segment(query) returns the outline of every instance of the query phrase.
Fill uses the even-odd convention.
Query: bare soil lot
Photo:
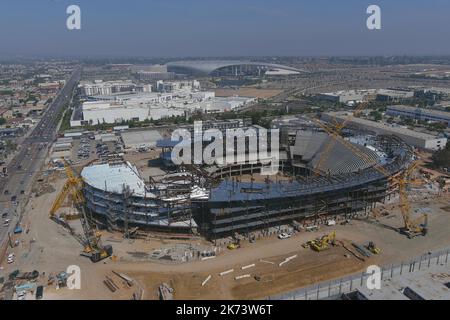
[[[217,97],[225,97],[238,96],[245,97],[266,98],[270,98],[274,96],[276,96],[282,92],[284,90],[270,89],[262,89],[247,87],[242,87],[238,89],[214,89],[214,91]]]

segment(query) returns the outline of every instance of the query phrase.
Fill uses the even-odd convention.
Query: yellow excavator
[[[70,199],[81,214],[80,219],[83,230],[83,235],[75,235],[76,238],[84,247],[81,255],[89,257],[92,262],[97,262],[111,256],[113,252],[111,244],[103,246],[101,243],[101,233],[92,228],[87,217],[85,207],[85,199],[82,190],[83,186],[83,182],[82,178],[75,174],[75,173],[67,162],[63,159],[64,166],[67,177],[67,180],[63,187],[62,191],[58,195],[52,206],[50,213],[50,219],[57,220],[56,214],[57,210],[61,207],[68,196],[70,195]]]
[[[308,246],[315,251],[320,252],[328,249],[330,244],[334,246],[336,235],[335,231],[334,231],[329,234],[321,237],[308,242],[307,245]]]

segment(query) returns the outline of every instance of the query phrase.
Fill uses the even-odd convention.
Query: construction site
[[[413,148],[400,139],[346,127],[346,122],[335,124],[308,118],[294,128],[288,124],[279,127],[280,157],[275,175],[264,175],[263,161],[246,161],[230,164],[174,165],[171,156],[175,144],[169,140],[166,131],[152,149],[95,155],[77,162],[76,155],[82,144],[90,144],[92,148],[114,150],[122,148],[120,137],[112,142],[99,143],[87,133],[64,158],[57,152],[51,153],[37,180],[27,205],[22,227],[24,232],[10,235],[8,246],[3,250],[3,258],[14,257],[14,264],[5,264],[2,294],[4,298],[23,297],[35,292],[38,286],[45,287],[45,299],[264,299],[316,283],[360,272],[370,265],[383,265],[406,260],[429,251],[448,246],[446,234],[450,221],[449,192],[440,184],[441,174],[423,168],[430,154]],[[203,126],[220,130],[253,128],[258,142],[261,128],[244,120],[207,123]],[[81,290],[69,290],[67,266],[78,265],[81,270]],[[244,149],[247,156],[250,151],[248,141]]]

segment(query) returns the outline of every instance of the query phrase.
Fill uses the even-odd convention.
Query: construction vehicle
[[[239,234],[237,233],[235,233],[232,238],[232,242],[227,245],[227,247],[230,251],[231,250],[237,249],[241,247],[241,238]]]
[[[376,246],[374,242],[370,241],[368,245],[366,247],[371,253],[375,254],[379,254],[381,251],[381,249],[377,247]]]
[[[231,243],[227,245],[227,248],[230,250],[232,250],[240,248],[240,244],[236,243]]]
[[[400,233],[405,235],[410,239],[420,235],[424,236],[428,233],[427,218],[426,214],[423,215],[416,220],[412,220],[410,217],[410,206],[407,191],[407,187],[410,183],[414,183],[409,178],[419,162],[416,161],[412,162],[406,170],[401,174],[397,176],[393,176],[381,165],[356,147],[351,143],[340,136],[338,132],[322,123],[319,119],[312,119],[332,138],[339,141],[344,146],[354,153],[357,156],[366,162],[366,163],[373,164],[373,168],[391,180],[391,184],[397,184],[400,196],[400,207],[404,225],[399,231]]]
[[[83,235],[75,235],[75,237],[84,247],[81,255],[88,257],[94,263],[109,257],[114,253],[111,245],[107,245],[103,246],[101,243],[101,233],[92,228],[88,219],[84,205],[85,201],[82,189],[84,183],[81,177],[77,176],[70,166],[67,161],[63,160],[65,171],[67,176],[67,180],[62,190],[58,195],[50,211],[50,218],[55,219],[55,215],[58,209],[61,207],[68,195],[70,195],[73,204],[81,214],[80,219],[83,231]]]
[[[319,252],[328,249],[330,244],[334,246],[336,235],[336,234],[333,230],[333,232],[327,235],[325,235],[321,237],[307,242],[306,244],[302,245],[305,248],[309,247],[315,251]]]

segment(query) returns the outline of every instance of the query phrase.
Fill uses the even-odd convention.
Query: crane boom
[[[58,209],[62,206],[67,196],[70,194],[74,205],[81,213],[80,221],[83,229],[83,235],[75,237],[83,243],[84,247],[83,254],[88,255],[94,263],[112,255],[112,246],[102,246],[100,242],[101,237],[101,233],[95,231],[91,226],[88,219],[84,205],[85,199],[82,190],[84,182],[81,177],[77,176],[67,161],[63,160],[65,171],[67,176],[67,180],[62,190],[58,195],[50,211],[50,217],[53,218]]]

